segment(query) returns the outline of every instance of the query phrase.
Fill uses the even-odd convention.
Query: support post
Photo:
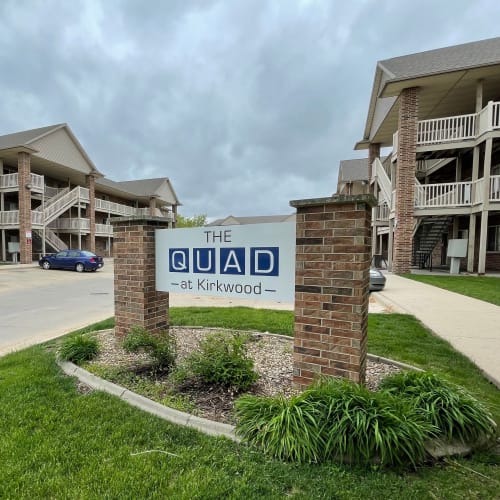
[[[88,250],[95,253],[96,249],[95,240],[95,184],[96,174],[90,174],[86,176],[86,181],[87,187],[89,191],[89,203],[86,208],[86,216],[89,220],[89,233]],[[81,234],[81,227],[79,230],[79,237]]]
[[[341,376],[360,383],[365,382],[367,326],[369,293],[369,271],[371,256],[371,208],[377,203],[373,195],[360,195],[291,201],[291,205],[297,209],[296,230],[296,266],[294,358],[294,385],[303,388],[309,385],[317,375]]]
[[[154,217],[116,217],[111,220],[114,235],[113,248],[114,259],[115,321],[115,336],[122,337],[126,335],[132,326],[138,325],[153,333],[159,333],[168,329],[169,325],[169,292],[156,292],[155,229],[164,229],[169,225],[164,218]]]
[[[19,206],[19,230],[20,252],[20,264],[28,264],[32,263],[32,237],[31,233],[32,229],[31,218],[31,198],[30,167],[31,154],[22,151],[18,153],[18,164]]]

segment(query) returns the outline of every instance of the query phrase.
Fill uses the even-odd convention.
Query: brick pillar
[[[91,174],[86,176],[86,186],[89,191],[89,203],[86,208],[86,218],[88,218],[90,227],[88,242],[88,250],[95,253],[96,249],[95,240],[95,175]]]
[[[152,197],[151,197],[149,201],[149,215],[153,217],[155,216],[156,206],[156,198]]]
[[[399,119],[399,140],[396,176],[396,225],[394,235],[393,262],[392,272],[397,273],[405,273],[410,272],[412,257],[412,247],[414,216],[414,211],[416,160],[416,149],[418,106],[418,88],[408,88],[403,90],[400,96]]]
[[[31,154],[24,152],[18,152],[18,173],[19,195],[19,229],[20,251],[20,263],[25,264],[32,263],[32,245],[31,240],[26,237],[26,233],[30,234],[32,230],[31,217],[31,190],[29,186],[30,182],[30,164]]]
[[[169,328],[169,292],[156,292],[155,265],[155,229],[162,229],[167,227],[167,222],[163,219],[147,217],[120,217],[112,219],[113,231],[114,275],[115,335],[122,338],[132,326],[138,325],[156,334]]]
[[[369,270],[371,258],[371,208],[377,202],[373,196],[372,195],[335,196],[330,198],[292,201],[291,205],[297,208],[296,237],[295,333],[294,342],[294,384],[302,388],[310,384],[317,375],[341,376],[360,383],[365,382],[367,328],[369,293]]]
[[[373,170],[372,165],[374,161],[376,158],[380,158],[380,144],[378,143],[371,143],[369,144],[368,155],[368,178],[369,186],[371,186],[371,181],[373,177]],[[373,191],[371,187],[369,189],[369,193],[373,193]]]

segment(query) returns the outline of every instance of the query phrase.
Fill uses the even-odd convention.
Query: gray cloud
[[[113,180],[125,180],[144,177],[169,176],[184,205],[182,212],[186,215],[205,213],[210,217],[286,213],[291,211],[288,200],[328,195],[335,191],[338,161],[359,156],[351,147],[362,136],[376,60],[473,40],[496,36],[500,5],[494,0],[425,1],[367,0],[346,3],[332,0],[237,0],[148,0],[73,0],[4,0],[0,5],[3,28],[0,32],[0,59],[3,71],[0,80],[0,134],[67,121],[99,169]]]

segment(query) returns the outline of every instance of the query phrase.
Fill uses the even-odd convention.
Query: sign
[[[295,264],[295,222],[291,223],[279,223],[171,229],[156,230],[156,287],[158,291],[167,291],[200,295],[210,295],[290,302],[294,302]]]

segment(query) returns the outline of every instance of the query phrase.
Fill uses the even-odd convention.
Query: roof
[[[209,226],[232,225],[243,225],[252,224],[269,223],[286,222],[294,220],[296,214],[288,214],[286,215],[279,215],[257,216],[253,216],[237,217],[231,215],[225,218],[217,219],[206,225]]]
[[[148,199],[152,197],[156,197],[165,202],[177,205],[181,205],[168,178],[163,178],[145,179],[130,181],[113,181],[107,178],[101,178],[96,180],[96,185],[108,192],[136,197],[141,197]]]
[[[466,114],[475,112],[477,81],[483,81],[483,104],[498,97],[498,89],[500,85],[500,37],[498,37],[382,60],[377,62],[363,138],[356,144],[355,149],[366,149],[371,142],[378,143],[383,147],[390,147],[392,143],[392,135],[397,128],[398,114],[398,99],[404,88],[419,87],[419,120]]]
[[[446,47],[379,61],[379,65],[389,74],[389,81],[408,79],[434,74],[461,70],[496,64],[500,64],[500,37]]]

